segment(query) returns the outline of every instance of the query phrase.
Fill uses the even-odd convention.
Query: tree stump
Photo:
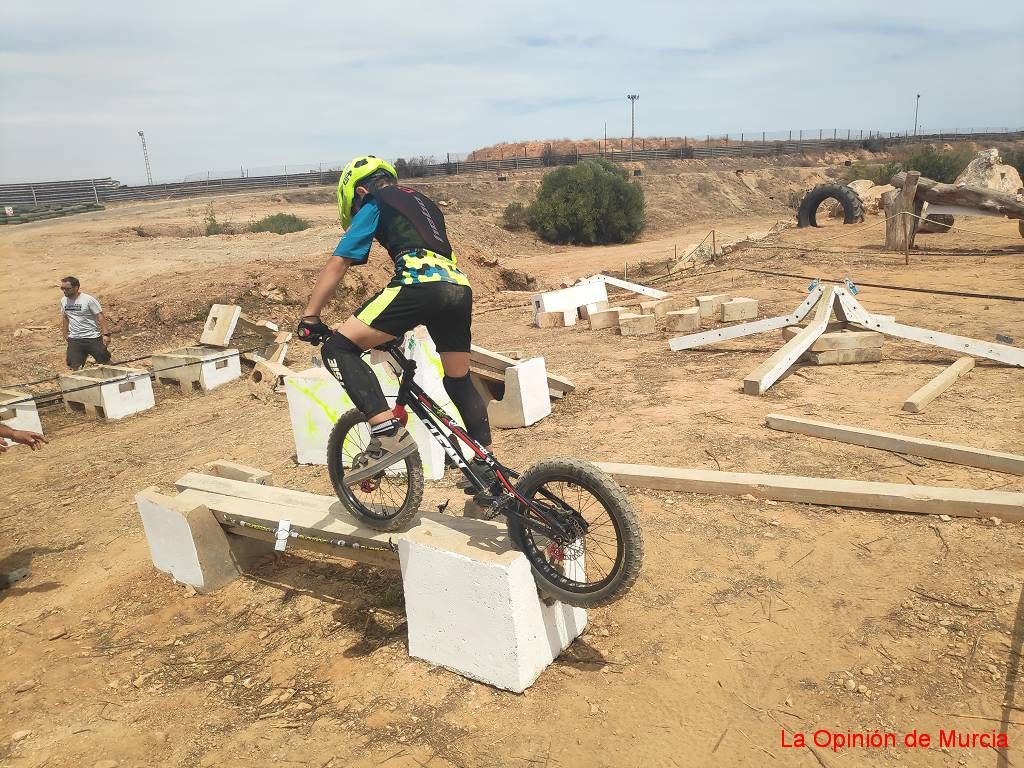
[[[919,219],[915,218],[923,211],[923,200],[916,200],[917,185],[921,173],[914,171],[906,173],[902,189],[895,189],[882,195],[882,203],[886,218],[886,247],[891,250],[907,254],[913,245]]]

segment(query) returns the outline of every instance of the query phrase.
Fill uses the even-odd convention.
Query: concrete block
[[[758,315],[758,300],[744,297],[737,297],[724,302],[720,307],[720,319],[724,322],[731,322],[743,320],[756,319]]]
[[[115,420],[155,407],[152,385],[148,371],[118,366],[103,365],[60,376],[60,385],[67,409],[109,420]]]
[[[707,318],[716,316],[719,312],[722,304],[731,299],[731,296],[727,294],[715,294],[695,297],[695,305],[699,310],[701,318]]]
[[[656,331],[656,317],[652,314],[645,315],[627,314],[620,314],[619,319],[619,326],[620,334],[624,336],[635,336],[651,334]]]
[[[856,363],[877,362],[881,360],[881,346],[865,348],[845,349],[834,349],[816,352],[810,350],[804,354],[802,359],[815,365],[851,364]]]
[[[604,283],[595,282],[593,283],[582,283],[560,290],[546,292],[533,297],[533,305],[534,321],[537,325],[537,316],[542,312],[563,312],[570,311],[575,316],[579,307],[608,301],[607,290]]]
[[[285,378],[295,372],[285,365],[261,358],[255,365],[249,379],[250,390],[254,396],[258,397],[284,391]]]
[[[159,570],[172,576],[175,580],[192,586],[198,592],[205,593],[218,589],[234,580],[239,575],[225,533],[214,516],[204,505],[184,500],[179,496],[162,495],[156,487],[150,487],[137,494],[135,500],[142,521],[154,566]]]
[[[43,433],[36,404],[30,393],[13,390],[0,390],[0,423],[12,429]],[[0,442],[7,446],[18,445],[12,441],[1,437]]]
[[[652,314],[658,318],[662,318],[666,316],[668,312],[675,309],[676,303],[675,298],[659,299],[640,303],[641,314]]]
[[[535,320],[537,328],[546,328],[567,327],[575,324],[575,310],[567,310],[565,311],[542,312],[535,315]],[[571,318],[568,316],[571,312]]]
[[[591,330],[597,330],[607,328],[618,328],[620,314],[626,310],[620,307],[615,307],[607,310],[591,313],[589,318]]]
[[[696,307],[687,309],[670,311],[666,314],[667,327],[669,331],[676,332],[689,332],[698,331],[700,327],[700,310]]]
[[[193,346],[152,355],[151,361],[152,369],[158,383],[179,387],[185,395],[195,391],[207,391],[239,378],[241,374],[241,370],[238,350],[203,346]]]
[[[241,314],[241,307],[234,305],[213,304],[211,308],[200,340],[200,344],[218,347],[227,347]]]
[[[351,399],[340,383],[324,368],[312,368],[285,376],[285,385],[298,463],[326,465],[326,443],[332,428],[342,414],[355,407]],[[404,354],[417,363],[415,381],[459,423],[464,423],[443,387],[443,367],[432,341],[424,328],[420,327],[408,333],[403,341]],[[428,479],[440,480],[444,473],[444,452],[417,418],[410,413],[408,428],[418,445],[425,475]],[[390,355],[376,350],[370,356],[371,364],[390,406],[394,402],[400,382],[388,362]],[[389,467],[388,472],[404,472],[404,463]]]
[[[548,606],[540,598],[526,557],[510,546],[502,523],[451,517],[445,519],[445,526],[418,527],[401,536],[398,543],[405,597],[410,655],[499,688],[516,692],[525,691],[543,671],[586,628],[587,611],[558,603]]]
[[[491,401],[487,407],[488,416],[491,426],[499,428],[518,428],[532,425],[551,413],[551,408],[544,357],[537,357],[506,368],[504,395],[502,401]]]
[[[872,331],[842,329],[823,333],[811,346],[808,351],[813,352],[819,352],[831,350],[840,350],[878,348],[883,346],[884,334]],[[798,326],[791,326],[783,329],[783,338],[787,341],[797,334],[801,328]]]
[[[579,307],[578,312],[581,319],[589,320],[592,313],[604,311],[609,309],[609,301],[599,301]]]

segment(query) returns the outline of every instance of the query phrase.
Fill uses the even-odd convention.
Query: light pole
[[[918,134],[918,119],[919,103],[921,95],[919,92],[916,96],[915,109],[914,134],[916,138]]]
[[[630,158],[632,161],[632,156],[635,140],[635,101],[639,99],[639,94],[628,94],[627,98],[631,103],[631,145]]]
[[[153,183],[147,147],[143,131],[139,129],[138,134],[141,140],[144,157],[147,176],[148,184],[152,185]]]

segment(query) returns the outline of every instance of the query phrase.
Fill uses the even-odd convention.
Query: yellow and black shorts
[[[368,301],[355,312],[355,317],[370,327],[398,338],[419,325],[425,325],[439,352],[470,352],[472,312],[472,290],[469,285],[438,280],[410,284],[390,285]]]

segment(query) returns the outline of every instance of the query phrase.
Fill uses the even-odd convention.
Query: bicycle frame
[[[404,356],[399,345],[394,342],[378,347],[391,355],[402,371],[395,408],[406,408],[412,411],[447,455],[478,491],[485,493],[490,490],[472,472],[459,447],[459,441],[468,446],[478,458],[494,471],[501,485],[504,498],[495,503],[498,513],[510,517],[556,541],[570,540],[576,535],[573,530],[534,502],[525,498],[516,491],[511,480],[519,477],[518,473],[500,463],[492,453],[464,431],[414,380],[417,364]],[[540,494],[570,513],[578,513],[545,488],[540,488]]]

